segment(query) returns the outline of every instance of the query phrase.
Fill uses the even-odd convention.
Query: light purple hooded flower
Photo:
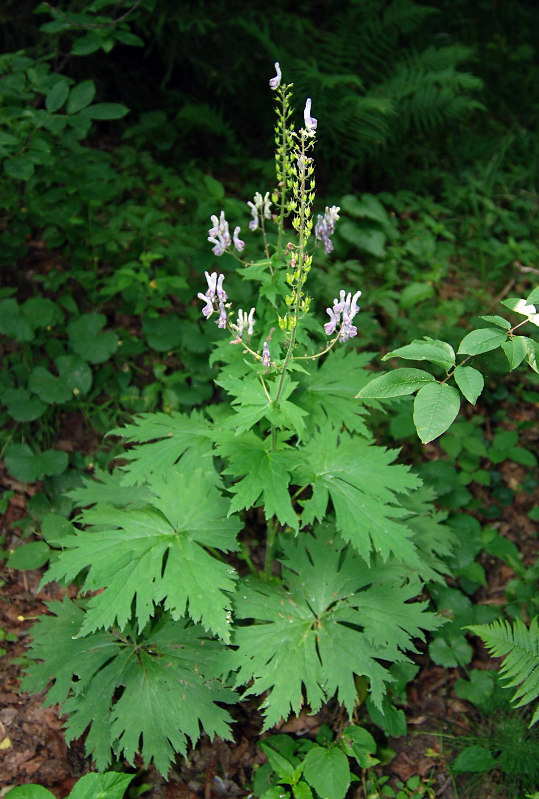
[[[308,98],[305,105],[304,114],[305,130],[309,136],[314,136],[316,131],[317,125],[317,119],[311,116],[311,98]]]
[[[238,310],[238,319],[237,324],[231,324],[232,328],[237,331],[238,338],[241,339],[246,328],[247,328],[247,336],[249,337],[252,335],[255,321],[254,316],[255,309],[253,306],[248,314],[241,309]]]
[[[357,335],[357,328],[351,323],[359,309],[357,301],[363,292],[358,291],[352,296],[350,291],[347,295],[344,290],[341,290],[339,299],[335,298],[333,304],[333,308],[326,308],[331,320],[324,325],[324,330],[328,336],[333,334],[336,330],[338,325],[341,324],[340,336],[340,340],[344,342]]]
[[[225,303],[228,297],[223,287],[224,275],[216,272],[210,273],[204,271],[208,286],[206,294],[198,293],[197,297],[206,303],[202,311],[203,315],[207,319],[217,310],[215,306],[218,305],[219,315],[217,323],[219,327],[226,327],[227,318],[226,313]]]
[[[231,245],[232,241],[229,230],[228,222],[226,221],[224,211],[221,211],[219,220],[215,214],[210,217],[213,225],[209,230],[208,241],[214,244],[213,251],[216,256],[222,255],[227,247]]]
[[[279,62],[275,62],[276,76],[270,79],[269,83],[271,90],[275,90],[279,87],[281,80],[282,75],[280,67]]]
[[[333,249],[333,244],[330,237],[334,232],[335,228],[335,223],[339,218],[340,207],[336,206],[330,207],[332,208],[326,207],[324,215],[318,215],[317,222],[315,226],[315,237],[323,243],[325,252],[330,253]]]
[[[242,252],[245,246],[245,242],[239,238],[240,226],[236,226],[234,230],[233,237],[233,241],[234,245],[238,252]]]
[[[271,356],[268,343],[266,340],[263,344],[262,363],[267,370],[271,364]]]
[[[253,218],[249,223],[250,230],[255,231],[263,219],[271,219],[271,202],[268,191],[263,197],[260,192],[256,192],[253,201],[248,201],[247,203],[250,209]]]

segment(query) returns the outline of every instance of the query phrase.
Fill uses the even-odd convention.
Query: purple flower
[[[201,311],[207,320],[212,314],[214,310],[213,305],[213,301],[207,296],[199,292],[196,296],[207,304],[205,306]]]
[[[336,206],[332,206],[331,208],[326,207],[324,215],[318,215],[317,222],[315,226],[315,237],[323,243],[325,252],[330,253],[333,249],[333,244],[330,237],[334,232],[335,228],[335,223],[339,218],[340,207]]]
[[[238,336],[241,340],[246,327],[248,337],[252,336],[254,325],[254,315],[255,309],[253,306],[248,314],[241,309],[238,312],[238,319],[237,324],[232,324],[232,328],[237,331]]]
[[[231,245],[232,241],[229,230],[228,223],[225,218],[224,211],[221,211],[219,220],[216,215],[212,215],[211,219],[213,226],[208,232],[208,241],[214,244],[213,251],[216,256],[222,255],[227,247]]]
[[[267,370],[271,364],[271,356],[268,343],[266,340],[263,344],[262,363]]]
[[[339,299],[335,298],[333,304],[333,308],[326,308],[331,320],[324,325],[324,329],[327,335],[332,335],[339,324],[341,325],[340,334],[340,340],[344,342],[357,335],[357,328],[351,323],[359,309],[357,302],[362,292],[358,291],[352,296],[351,292],[347,293],[341,289]]]
[[[215,297],[216,293],[217,275],[217,271],[210,274],[205,270],[205,276],[208,284],[208,288],[206,293],[206,297],[211,300]],[[221,285],[222,287],[222,280]]]
[[[337,324],[340,322],[340,313],[336,313],[333,309],[327,308],[326,310],[330,317],[330,322],[328,322],[324,325],[324,329],[327,336],[331,335],[335,332]]]
[[[219,315],[217,325],[220,328],[225,328],[227,323],[227,317],[225,305],[223,301],[219,301]]]
[[[269,80],[270,89],[275,90],[279,87],[282,75],[280,67],[279,62],[275,62],[276,76]]]
[[[266,192],[263,198],[260,192],[255,192],[254,201],[248,201],[247,203],[250,209],[253,218],[249,223],[249,228],[253,231],[257,229],[259,225],[259,220],[271,218],[271,202],[269,198],[269,192]]]
[[[202,311],[206,319],[210,317],[216,309],[216,298],[218,303],[219,315],[217,323],[219,327],[226,327],[227,318],[226,313],[225,303],[228,297],[223,287],[224,275],[216,272],[210,273],[204,271],[208,286],[206,294],[198,293],[197,297],[206,303]]]
[[[311,98],[308,98],[305,105],[304,114],[305,129],[308,136],[314,136],[316,131],[317,125],[317,119],[311,116]]]
[[[239,238],[240,226],[236,226],[234,230],[233,237],[233,241],[234,245],[238,252],[242,252],[245,246],[245,242]]]

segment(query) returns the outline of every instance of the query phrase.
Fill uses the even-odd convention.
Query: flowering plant
[[[203,315],[219,337],[211,362],[221,364],[217,383],[227,400],[187,414],[143,413],[126,427],[110,431],[132,446],[125,451],[123,465],[71,493],[82,510],[71,535],[64,536],[44,581],[79,582],[80,598],[54,603],[34,628],[26,690],[48,689],[48,702],[62,704],[70,738],[87,731],[86,748],[103,770],[115,755],[131,761],[138,752],[165,774],[176,753],[185,754],[203,732],[228,738],[232,733],[230,706],[248,696],[260,697],[264,731],[306,707],[313,714],[333,698],[351,720],[362,701],[371,717],[383,725],[393,714],[392,696],[419,638],[443,623],[419,597],[425,580],[440,580],[451,541],[420,480],[405,466],[395,462],[398,453],[376,445],[368,427],[367,406],[353,397],[368,382],[367,355],[359,353],[349,341],[360,338],[359,290],[342,289],[323,315],[307,290],[318,245],[330,254],[339,207],[327,207],[314,223],[314,152],[317,123],[306,100],[302,126],[297,132],[292,124],[291,89],[278,73],[269,83],[277,101],[276,189],[247,202],[251,220],[245,242],[237,225],[231,237],[224,211],[212,216],[208,238],[217,259],[227,253],[239,263],[234,273],[206,270],[206,292],[198,292]],[[350,779],[347,755],[364,764],[360,727],[351,725],[336,738],[335,745],[313,756],[313,774],[336,775],[330,799],[343,797]],[[258,285],[249,311],[235,307],[233,297],[241,282]],[[261,258],[252,258],[257,243],[252,237],[261,236]]]

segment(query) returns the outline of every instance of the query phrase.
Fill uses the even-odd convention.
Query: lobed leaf
[[[187,612],[190,617],[226,640],[229,636],[230,593],[234,591],[235,572],[207,551],[209,547],[229,551],[237,548],[236,535],[241,525],[237,518],[227,518],[229,504],[200,470],[188,477],[177,468],[163,477],[154,476],[149,482],[150,502],[146,508],[125,510],[105,507],[83,511],[81,521],[94,527],[65,540],[64,549],[44,577],[44,583],[52,580],[71,581],[87,568],[84,584],[85,591],[104,589],[90,599],[82,627],[78,634],[83,636],[103,627],[125,626],[134,610],[139,630],[143,629],[161,602],[175,620]]]

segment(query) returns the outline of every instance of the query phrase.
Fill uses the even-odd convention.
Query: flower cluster
[[[264,219],[271,219],[271,209],[270,211],[271,202],[267,191],[263,198],[260,192],[255,192],[254,201],[248,201],[247,204],[251,210],[253,218],[249,223],[249,228],[253,231],[257,230],[260,221],[261,227]]]
[[[213,251],[216,256],[221,256],[225,251],[233,243],[238,252],[242,252],[246,244],[239,238],[240,227],[238,225],[234,230],[233,237],[230,236],[229,227],[228,223],[225,217],[224,211],[221,211],[219,219],[216,215],[211,215],[212,226],[209,231],[208,241],[214,244]]]
[[[253,334],[255,308],[253,306],[248,314],[241,309],[238,310],[238,319],[237,324],[232,324],[231,326],[237,333],[238,338],[241,339],[246,328],[247,330],[247,336],[249,337]]]
[[[228,297],[223,288],[224,275],[214,272],[210,274],[205,270],[205,276],[208,284],[208,288],[205,295],[199,292],[197,296],[206,303],[205,307],[201,311],[207,320],[215,311],[219,313],[217,324],[219,328],[225,328],[227,323],[227,316],[225,303]]]
[[[333,304],[333,308],[326,308],[331,320],[324,325],[324,330],[328,336],[334,333],[338,325],[341,325],[340,332],[340,340],[344,342],[357,335],[357,329],[351,322],[359,310],[357,302],[362,292],[358,291],[352,296],[350,291],[347,295],[344,290],[340,290],[340,299],[335,298]],[[342,325],[341,322],[341,313],[342,315]]]
[[[317,222],[315,226],[315,237],[323,243],[325,252],[330,253],[334,248],[330,236],[334,233],[336,221],[339,219],[339,215],[340,207],[336,206],[326,207],[324,215],[318,215]]]

